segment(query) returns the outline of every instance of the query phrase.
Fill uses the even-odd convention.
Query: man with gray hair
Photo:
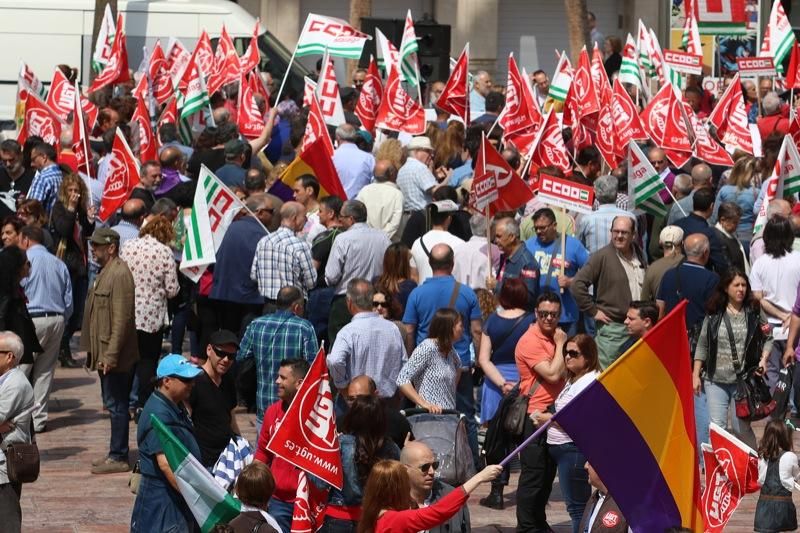
[[[370,280],[382,274],[384,254],[391,242],[383,231],[369,227],[366,223],[367,219],[367,210],[365,205],[357,200],[348,200],[342,206],[339,217],[344,231],[334,241],[325,270],[325,279],[328,285],[335,287],[328,327],[328,337],[332,346],[339,330],[351,320],[345,299],[347,286],[351,280],[358,278]]]
[[[146,161],[140,166],[139,182],[131,192],[129,199],[139,199],[143,201],[148,213],[154,204],[155,200],[154,191],[160,186],[162,179],[162,172],[160,163],[154,159],[150,161]]]
[[[679,200],[671,205],[667,217],[667,225],[671,225],[690,214],[693,209],[693,200],[695,191],[706,188],[713,188],[712,183],[712,169],[707,163],[699,163],[692,167],[690,181],[691,179],[691,190],[686,194],[685,178],[682,179],[680,191],[682,196],[676,196]]]
[[[513,218],[507,217],[497,220],[495,227],[494,242],[502,252],[496,278],[487,278],[487,288],[492,288],[498,296],[506,279],[518,278],[525,284],[528,294],[528,311],[534,311],[539,293],[540,277],[540,267],[533,255],[520,238],[519,224]]]
[[[373,304],[374,288],[370,282],[362,278],[354,278],[347,284],[346,299],[347,308],[353,319],[340,330],[328,356],[327,363],[335,386],[340,390],[342,399],[351,380],[356,376],[367,375],[377,383],[379,397],[386,400],[394,399],[397,391],[396,380],[407,354],[400,329],[391,321],[385,319],[375,311]]]
[[[473,86],[470,92],[470,111],[471,115],[476,117],[485,113],[485,98],[492,89],[492,81],[490,75],[485,71],[481,70],[476,73],[473,78]]]
[[[777,93],[770,90],[762,99],[763,116],[759,117],[756,122],[760,134],[762,139],[766,139],[769,135],[778,135],[782,137],[788,133],[789,129],[789,119],[782,114],[782,107],[783,103]]]
[[[454,248],[454,263],[453,276],[459,282],[473,289],[485,289],[487,278],[494,277],[499,263],[500,253],[498,247],[487,239],[487,226],[488,222],[485,216],[481,214],[474,214],[470,219],[470,225],[472,236],[468,241]],[[489,257],[491,253],[492,270],[489,266]]]
[[[336,128],[336,141],[338,146],[334,153],[333,162],[348,199],[355,199],[362,188],[370,183],[375,165],[375,160],[372,154],[361,150],[357,147],[356,142],[358,135],[356,128],[350,124],[343,124]]]
[[[396,182],[398,170],[390,160],[377,160],[374,169],[374,182],[365,186],[358,194],[356,198],[367,206],[368,216],[367,222],[370,227],[382,230],[392,240],[399,239],[398,231],[403,213],[403,194]]]
[[[24,352],[24,346],[19,336],[10,331],[0,331],[0,431],[3,446],[0,447],[0,514],[3,524],[3,531],[11,533],[21,532],[22,516],[20,504],[21,484],[9,482],[5,449],[10,444],[31,442],[30,428],[34,401],[33,389],[25,375],[17,366]]]
[[[597,178],[594,182],[595,198],[599,205],[596,210],[591,213],[580,215],[577,220],[578,231],[576,236],[591,254],[608,245],[612,222],[617,216],[626,216],[634,220],[634,228],[636,218],[633,212],[620,209],[616,206],[618,183],[617,178],[611,175],[604,175]]]

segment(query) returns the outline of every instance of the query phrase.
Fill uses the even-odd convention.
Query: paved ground
[[[25,532],[94,532],[113,533],[127,531],[134,497],[127,488],[128,474],[94,476],[89,472],[91,460],[107,452],[109,427],[108,419],[101,409],[99,383],[96,374],[90,374],[82,369],[59,369],[56,375],[47,432],[37,436],[42,456],[42,471],[38,482],[23,487],[22,502]],[[502,511],[489,510],[478,505],[478,499],[488,493],[488,487],[476,492],[470,500],[473,530],[479,532],[512,532],[515,524],[515,495],[517,474],[506,491],[506,509]],[[548,511],[550,522],[556,532],[567,532],[571,530],[563,501],[556,485]],[[752,517],[757,495],[751,495],[743,502],[726,531],[737,532],[752,531]],[[240,415],[240,425],[248,438],[254,438],[254,415]],[[135,426],[131,422],[131,439],[132,459],[135,458]],[[795,502],[800,505],[800,496],[795,495]]]

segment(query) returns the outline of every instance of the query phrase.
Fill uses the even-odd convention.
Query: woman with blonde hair
[[[464,164],[465,156],[464,150],[465,128],[464,124],[458,121],[452,120],[448,124],[443,136],[437,147],[436,154],[434,160],[434,168],[438,168],[442,167],[449,168],[456,168]]]
[[[383,160],[390,161],[397,169],[401,168],[406,161],[407,155],[400,141],[396,139],[385,139],[378,147],[374,154],[376,161]]]
[[[716,196],[714,213],[711,222],[716,224],[719,206],[725,202],[731,202],[737,204],[741,209],[741,216],[735,232],[736,236],[743,245],[745,250],[749,249],[749,243],[753,235],[753,227],[757,213],[754,212],[754,205],[759,193],[758,187],[754,182],[756,175],[756,159],[751,156],[737,158],[732,168],[726,184],[722,186]]]
[[[502,467],[495,465],[488,466],[468,480],[462,485],[429,506],[421,509],[410,509],[410,478],[406,466],[395,460],[382,460],[375,464],[370,474],[365,487],[361,518],[358,528],[358,533],[375,533],[389,531],[393,533],[411,533],[428,530],[445,523],[465,505],[471,493],[481,484],[495,479],[502,471]]]

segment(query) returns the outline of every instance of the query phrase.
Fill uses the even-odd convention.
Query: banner
[[[328,53],[333,56],[359,60],[361,56],[365,42],[372,37],[359,31],[341,19],[309,13],[296,46],[295,56],[300,57],[308,55]]]
[[[702,55],[667,49],[663,51],[664,55],[664,62],[673,70],[685,74],[702,75],[703,61]]]
[[[736,60],[738,67],[740,77],[757,77],[761,76],[772,77],[776,76],[776,68],[772,58],[768,57],[740,57]]]
[[[537,200],[549,205],[583,213],[591,213],[593,209],[594,195],[594,187],[584,185],[565,179],[559,178],[545,174],[539,174],[538,191]]]

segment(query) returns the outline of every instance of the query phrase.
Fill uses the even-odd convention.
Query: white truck
[[[43,83],[49,84],[57,64],[66,64],[79,68],[81,85],[88,87],[95,0],[0,0],[0,50],[5,51],[0,56],[0,129],[15,129],[13,121],[20,62],[27,63]],[[145,46],[149,52],[158,38],[165,50],[171,37],[178,38],[187,49],[192,50],[203,29],[215,41],[224,23],[240,55],[249,44],[256,19],[234,2],[227,0],[118,0],[118,10],[123,14],[130,68],[136,70],[143,58]],[[291,54],[262,25],[259,40],[262,71],[270,71],[278,80],[286,70]],[[308,75],[308,70],[296,62],[292,66],[292,73],[287,84],[302,92],[303,76]]]

